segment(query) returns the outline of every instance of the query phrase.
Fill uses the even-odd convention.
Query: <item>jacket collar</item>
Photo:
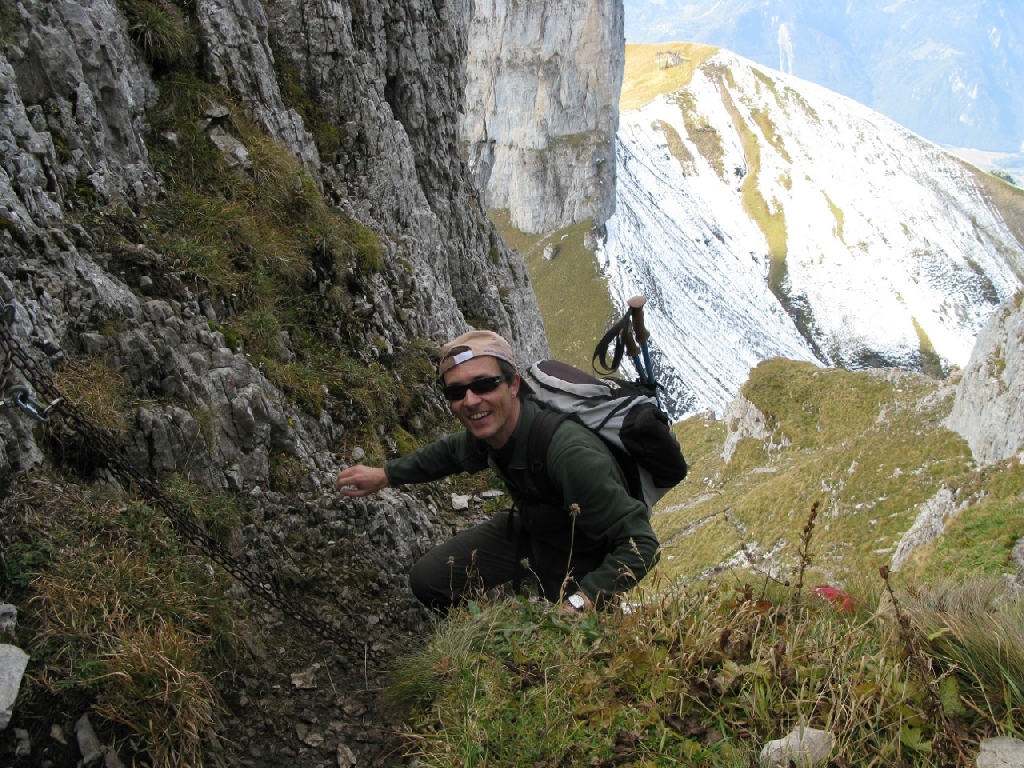
[[[506,444],[500,449],[488,448],[489,454],[500,467],[517,470],[526,470],[528,465],[527,452],[529,441],[529,435],[535,418],[540,409],[537,403],[530,398],[521,401],[520,417],[516,428]]]

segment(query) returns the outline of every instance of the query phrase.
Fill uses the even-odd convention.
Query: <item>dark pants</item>
[[[520,564],[521,559],[529,555],[530,548],[525,536],[520,535],[518,514],[514,521],[516,530],[509,530],[509,510],[504,510],[489,520],[460,533],[429,551],[414,564],[410,576],[410,585],[417,598],[428,607],[440,611],[445,611],[462,600],[466,593],[475,590],[486,591],[516,580],[527,573]],[[531,559],[530,568],[539,579],[545,597],[553,601],[559,599],[565,576],[564,563],[560,573],[546,573]],[[569,588],[567,594],[575,589]]]

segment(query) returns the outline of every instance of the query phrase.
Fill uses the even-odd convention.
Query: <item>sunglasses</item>
[[[457,384],[443,387],[443,394],[446,400],[450,402],[454,402],[461,401],[466,395],[468,391],[472,391],[475,395],[482,395],[494,391],[499,385],[508,379],[503,375],[488,377],[476,379],[466,384]]]

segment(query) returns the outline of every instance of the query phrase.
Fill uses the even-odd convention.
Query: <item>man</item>
[[[468,589],[478,586],[486,590],[519,579],[522,558],[526,558],[547,599],[561,602],[564,612],[578,612],[605,605],[613,596],[635,585],[657,561],[659,543],[649,523],[647,505],[631,496],[622,469],[602,440],[573,419],[562,422],[552,436],[546,459],[546,470],[560,499],[538,491],[529,471],[527,453],[529,433],[541,406],[526,395],[530,389],[520,377],[510,345],[497,333],[473,330],[452,340],[442,350],[439,372],[445,396],[464,429],[388,463],[384,469],[356,465],[340,471],[334,487],[345,496],[364,496],[390,485],[425,482],[461,472],[479,472],[491,466],[504,481],[516,505],[432,549],[413,566],[410,581],[414,594],[426,605],[443,612],[461,600]]]

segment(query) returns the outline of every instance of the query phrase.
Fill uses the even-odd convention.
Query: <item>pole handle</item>
[[[643,344],[651,337],[645,326],[644,321],[643,308],[647,300],[642,296],[635,296],[629,299],[627,303],[630,309],[634,334],[637,342]]]

